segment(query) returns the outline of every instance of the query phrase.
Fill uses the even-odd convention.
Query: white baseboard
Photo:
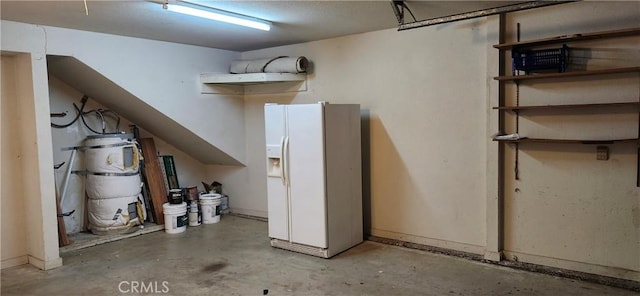
[[[486,250],[484,246],[480,246],[429,238],[406,234],[377,229],[371,229],[371,235],[373,236],[429,246],[470,253],[483,255],[484,259],[496,262],[506,260],[539,265],[554,268],[558,268],[566,270],[615,278],[626,280],[640,281],[640,271],[600,265],[535,255],[510,251],[495,252]]]
[[[2,270],[3,269],[21,265],[27,264],[29,263],[27,254],[23,256],[21,256],[2,260],[0,264]]]
[[[230,208],[230,212],[233,213],[243,215],[251,216],[255,217],[268,218],[268,213],[267,211],[257,210],[244,209],[240,208],[237,208],[233,207],[235,208]]]
[[[501,261],[503,258],[503,253],[501,252],[485,251],[484,255],[484,259],[492,261],[497,262]]]
[[[504,255],[508,260],[535,264],[587,273],[605,276],[636,281],[640,281],[640,271],[631,270],[613,267],[580,262],[542,256],[510,251],[504,251]]]
[[[372,228],[371,231],[371,235],[374,236],[402,241],[419,244],[441,248],[470,253],[484,255],[485,253],[485,246],[480,246],[462,243],[448,241],[412,235],[383,230]]]

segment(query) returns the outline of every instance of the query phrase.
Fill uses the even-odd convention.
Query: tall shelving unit
[[[504,105],[502,98],[499,105],[492,108],[500,112],[515,112],[515,133],[519,132],[519,117],[528,111],[536,110],[540,111],[549,110],[587,109],[597,112],[611,112],[611,110],[620,110],[638,113],[638,134],[636,138],[614,139],[582,139],[536,138],[521,137],[514,139],[493,139],[497,142],[515,144],[515,179],[519,180],[518,154],[521,144],[535,143],[604,145],[609,144],[634,142],[638,144],[637,153],[637,163],[636,186],[640,187],[640,98],[630,98],[625,102],[606,102],[582,104],[527,105],[522,107],[519,102],[519,86],[530,81],[541,80],[552,82],[556,79],[566,80],[581,77],[591,76],[595,78],[610,75],[639,75],[640,67],[615,68],[554,73],[541,73],[521,75],[502,75],[493,78],[500,82],[500,89],[505,89],[505,83],[515,83],[517,92],[515,105]],[[629,28],[619,30],[605,31],[581,34],[566,35],[540,39],[497,44],[493,47],[499,50],[503,57],[505,52],[511,50],[531,49],[554,44],[561,44],[592,40],[636,36],[640,36],[640,28]]]

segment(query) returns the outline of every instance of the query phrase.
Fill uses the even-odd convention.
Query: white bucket
[[[201,206],[202,214],[202,224],[211,224],[219,222],[220,218],[220,213],[221,195],[213,193],[214,194],[201,194],[199,201]]]
[[[190,203],[189,211],[188,216],[189,222],[189,226],[197,226],[201,225],[199,217],[198,205],[197,201],[193,200]]]
[[[187,212],[187,204],[184,202],[180,204],[173,204],[167,203],[163,204],[163,209],[165,224],[165,232],[173,234],[174,233],[181,233],[185,231],[188,223]]]
[[[228,207],[229,202],[229,198],[227,195],[223,195],[221,198],[220,213],[223,214],[227,214],[229,211],[229,205]]]

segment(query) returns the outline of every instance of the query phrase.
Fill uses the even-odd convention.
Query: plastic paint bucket
[[[201,225],[200,220],[198,208],[198,202],[194,200],[190,202],[188,217],[189,225],[190,226],[197,226]]]
[[[202,214],[202,224],[211,224],[219,222],[220,218],[220,211],[221,195],[213,193],[214,194],[202,194],[200,197],[199,202],[201,206]]]
[[[170,204],[181,204],[183,201],[183,197],[184,197],[182,189],[170,189],[169,192],[168,196],[168,200]]]
[[[174,205],[174,204],[167,203],[163,204],[163,209],[165,224],[165,233],[180,233],[185,231],[188,223],[187,212],[187,205],[184,201],[183,203]]]

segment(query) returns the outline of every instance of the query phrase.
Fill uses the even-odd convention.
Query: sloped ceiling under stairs
[[[81,92],[134,123],[138,126],[188,154],[204,164],[235,165],[244,165],[241,161],[234,158],[183,126],[172,118],[155,109],[93,69],[75,58],[66,56],[47,56],[49,75],[53,75]]]

